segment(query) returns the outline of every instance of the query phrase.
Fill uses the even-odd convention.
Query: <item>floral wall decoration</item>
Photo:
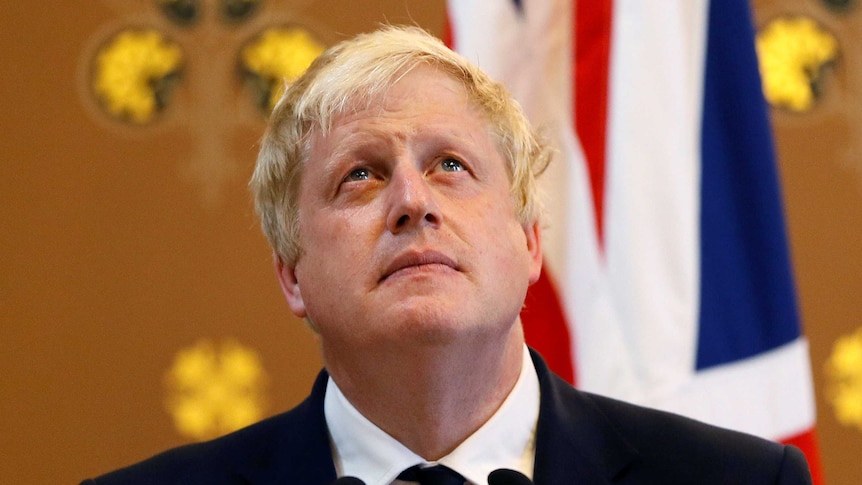
[[[103,108],[112,116],[138,124],[151,122],[157,111],[166,105],[169,91],[179,72],[183,55],[179,46],[165,38],[163,34],[153,29],[140,30],[130,29],[120,32],[100,49],[96,58],[93,78],[93,90]]]
[[[285,81],[296,79],[304,72],[314,59],[322,53],[324,47],[305,30],[294,28],[270,28],[261,33],[259,37],[244,47],[241,53],[241,62],[249,80],[249,84],[264,109],[271,110],[284,92]]]
[[[254,423],[263,417],[266,407],[265,388],[268,378],[257,352],[231,339],[218,342],[203,338],[194,344],[177,352],[173,365],[165,375],[166,391],[166,408],[172,417],[176,429],[184,437],[197,441],[211,439]]]
[[[839,422],[846,426],[853,426],[862,432],[862,327],[851,334],[840,337],[835,341],[832,353],[826,363],[826,373],[829,381],[828,398],[833,407],[835,416]]]
[[[849,11],[856,6],[857,0],[822,0],[823,3],[828,7],[836,11],[843,12]]]
[[[173,21],[179,24],[190,25],[195,23],[202,16],[204,8],[204,2],[200,0],[157,0],[157,3],[164,14]],[[262,0],[219,0],[218,4],[214,10],[221,16],[222,20],[229,22],[240,22],[245,20],[256,12],[260,6]]]
[[[826,69],[838,56],[838,44],[836,38],[807,17],[783,17],[772,20],[757,33],[756,43],[765,98],[773,106],[783,108],[796,112],[804,112],[811,109],[822,91],[822,82]]]
[[[230,146],[239,129],[258,129],[280,95],[284,85],[300,75],[325,48],[321,35],[311,30],[304,21],[296,17],[285,0],[102,0],[117,13],[117,20],[96,34],[82,60],[80,91],[95,120],[108,130],[124,136],[151,136],[170,131],[191,134],[192,148],[178,147],[178,155],[187,160],[183,174],[201,186],[204,203],[210,205],[218,201],[221,188],[226,180],[236,175],[237,163]]]

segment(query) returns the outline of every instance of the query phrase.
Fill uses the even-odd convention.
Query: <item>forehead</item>
[[[456,114],[460,116],[484,117],[461,80],[437,66],[419,65],[405,72],[394,75],[391,79],[371,81],[367,87],[349,97],[340,109],[333,110],[333,116],[330,121],[330,126],[344,123],[357,115],[361,117],[373,117],[402,116],[412,114],[437,115]]]
[[[383,142],[390,138],[403,141],[412,138],[445,138],[453,142],[480,144],[491,142],[497,145],[489,118],[473,99],[460,81],[444,71],[430,66],[420,66],[400,76],[385,89],[376,91],[374,96],[367,97],[359,96],[345,104],[346,108],[334,114],[328,124],[312,131],[310,161],[322,156],[320,148],[344,148],[352,142],[377,140]]]

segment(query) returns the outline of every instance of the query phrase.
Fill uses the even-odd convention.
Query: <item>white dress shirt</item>
[[[397,485],[408,483],[395,479],[403,470],[418,464],[442,464],[463,475],[469,485],[486,485],[488,473],[501,467],[516,470],[532,478],[540,394],[538,380],[534,366],[525,345],[522,368],[515,386],[500,407],[490,419],[449,454],[434,462],[427,461],[410,450],[360,414],[346,398],[330,377],[326,390],[324,409],[337,476],[352,476],[363,480],[368,485]]]

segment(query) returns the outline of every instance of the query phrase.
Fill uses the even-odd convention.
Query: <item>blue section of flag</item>
[[[753,356],[796,339],[800,333],[795,291],[785,232],[785,227],[767,107],[762,94],[754,43],[754,33],[747,0],[714,0],[710,2],[705,77],[702,136],[701,252],[701,294],[697,368],[703,369]]]

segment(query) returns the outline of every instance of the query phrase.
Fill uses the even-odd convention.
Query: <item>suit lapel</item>
[[[531,354],[539,377],[541,397],[539,419],[537,427],[534,481],[535,485],[556,485],[570,483],[612,483],[615,477],[637,458],[637,451],[622,438],[589,396],[574,389],[569,384],[550,372],[541,357],[531,350]]]
[[[549,371],[543,360],[531,350],[540,385],[540,412],[537,426],[534,483],[538,485],[557,485],[571,483],[612,483],[615,477],[637,458],[638,452],[624,440],[589,396],[578,391]],[[336,479],[323,407],[323,403],[328,374],[322,370],[315,383],[311,395],[293,410],[275,418],[259,442],[266,443],[262,450],[254,451],[246,450],[245,456],[254,456],[238,467],[241,483],[254,484],[328,484]]]
[[[305,401],[291,411],[275,418],[275,422],[264,440],[267,444],[266,449],[256,454],[253,461],[245,464],[240,474],[243,478],[243,483],[258,485],[269,484],[329,484],[337,478],[330,448],[328,431],[325,419],[323,401],[329,374],[322,370],[316,380],[310,395]]]

